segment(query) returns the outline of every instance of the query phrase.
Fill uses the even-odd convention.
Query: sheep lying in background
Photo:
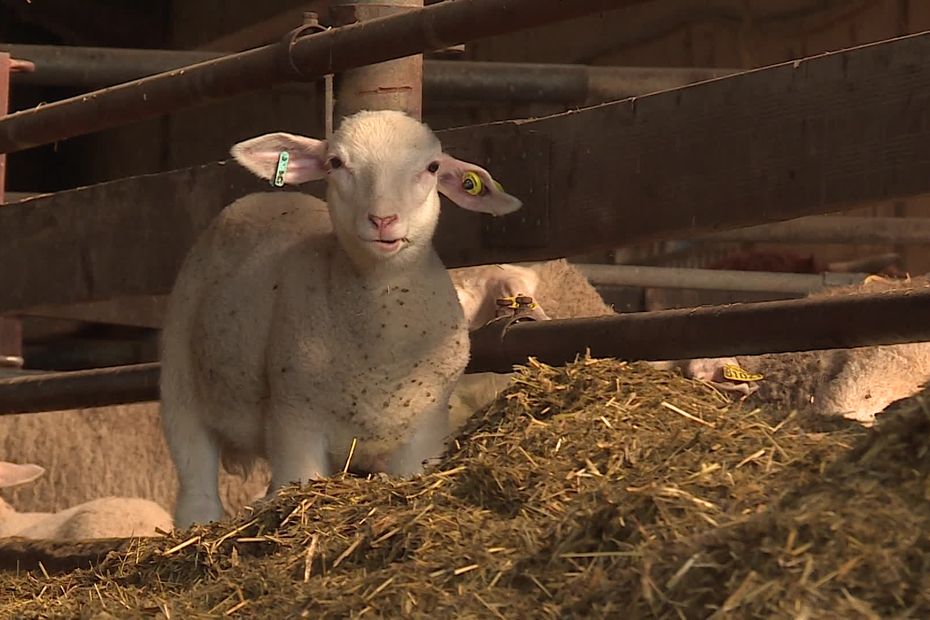
[[[800,409],[825,415],[842,416],[868,424],[891,403],[914,394],[930,380],[930,342],[848,349],[655,362],[649,363],[659,369],[679,369],[684,376],[709,382],[720,388],[750,397],[752,401],[783,409]],[[526,271],[511,271],[510,290],[524,288],[524,294],[534,297],[542,312],[552,318],[575,318],[612,314],[597,292],[577,269],[563,260],[520,267],[535,274],[535,278],[528,276]],[[453,399],[453,418],[460,423],[472,412],[490,402],[508,383],[511,375],[487,373],[466,376]],[[812,295],[816,297],[924,286],[930,286],[926,278],[895,280],[873,277],[861,285],[835,288]],[[494,273],[494,265],[453,270],[453,279],[459,287],[480,290],[478,283],[482,274]],[[756,382],[729,381],[722,374],[726,365],[736,365],[750,373],[763,375],[763,380]],[[488,311],[489,305],[479,305],[472,301],[472,306],[483,308],[473,316],[473,323],[480,326],[495,317]],[[498,283],[487,289],[489,295],[506,288]]]
[[[796,408],[828,415],[841,416],[867,424],[874,422],[875,416],[893,402],[916,394],[930,379],[930,342],[914,343],[857,348],[737,357],[739,363],[747,370],[764,374],[765,380],[759,382],[759,390],[753,398],[770,405],[783,408]],[[907,279],[888,279],[872,276],[860,285],[834,288],[810,295],[815,298],[853,293],[874,293],[888,290],[929,287],[927,276]]]
[[[443,153],[438,139],[425,125],[398,111],[355,113],[326,141],[285,134],[269,134],[235,145],[231,152],[238,162],[260,177],[294,185],[322,178],[327,181],[327,203],[302,193],[282,192],[247,195],[226,208],[195,243],[181,269],[168,303],[162,360],[162,423],[181,484],[174,517],[179,528],[224,516],[216,477],[221,458],[248,463],[267,456],[272,474],[270,489],[334,474],[349,462],[358,470],[408,476],[421,470],[424,460],[440,456],[448,436],[449,398],[468,361],[469,349],[467,327],[450,278],[431,243],[438,219],[441,193],[463,208],[499,215],[517,210],[522,203],[504,192],[486,170]]]
[[[21,463],[42,462],[47,471],[45,475],[25,487],[13,487],[5,490],[6,498],[21,510],[33,512],[55,512],[77,504],[109,496],[146,498],[155,502],[172,513],[177,493],[177,477],[160,427],[159,406],[156,402],[129,405],[17,415],[0,416],[0,451],[8,460]],[[267,465],[261,461],[258,468],[244,479],[221,468],[219,477],[221,500],[228,514],[233,514],[254,498],[263,494],[268,482]]]
[[[158,536],[160,532],[170,532],[172,527],[171,516],[161,507],[152,501],[136,498],[106,497],[86,502],[61,511],[52,513],[18,512],[0,498],[0,538],[17,537],[32,539],[71,540],[84,540],[98,538],[120,538]],[[0,461],[0,488],[12,487],[28,483],[40,477],[46,471],[43,467],[32,464],[18,464]]]

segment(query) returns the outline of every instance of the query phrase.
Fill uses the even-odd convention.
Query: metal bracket
[[[315,81],[319,79],[318,76],[310,77],[306,76],[298,66],[294,63],[292,53],[293,48],[297,41],[304,37],[327,31],[328,28],[320,24],[315,17],[307,16],[305,18],[307,22],[285,34],[279,44],[279,65],[286,71],[291,72],[302,80],[309,81]]]
[[[471,348],[471,357],[470,364],[485,368],[493,366],[493,361],[499,359],[503,356],[503,345],[506,334],[510,327],[517,323],[529,321],[536,322],[535,318],[529,315],[529,305],[519,304],[512,314],[497,317],[470,334]]]
[[[497,318],[514,318],[513,323],[529,320],[537,320],[531,315],[537,304],[531,296],[519,295],[514,297],[500,298],[496,300]]]

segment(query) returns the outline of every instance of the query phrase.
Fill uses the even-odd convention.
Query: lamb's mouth
[[[380,252],[391,253],[399,250],[404,245],[409,244],[409,240],[405,238],[392,239],[394,240],[376,239],[371,241]]]

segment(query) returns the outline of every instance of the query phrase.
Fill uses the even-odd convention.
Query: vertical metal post
[[[390,109],[404,111],[419,120],[422,116],[422,89],[423,55],[417,55],[349,70],[336,76],[334,121],[337,125],[343,118],[361,110]],[[338,24],[343,25],[423,8],[423,0],[333,0],[330,13]]]
[[[23,366],[22,351],[22,339],[21,322],[17,319],[0,316],[0,367],[19,367]],[[12,63],[10,55],[6,53],[0,53],[0,117],[7,114],[9,102],[9,88]],[[4,197],[6,170],[6,154],[0,154],[0,204],[4,203]]]
[[[0,117],[6,115],[8,111],[10,77],[12,64],[11,57],[9,53],[0,52]],[[3,200],[5,184],[6,162],[6,156],[0,152],[0,204]]]

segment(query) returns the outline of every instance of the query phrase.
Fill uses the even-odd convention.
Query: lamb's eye
[[[427,168],[428,172],[435,174],[438,170],[440,166],[439,162],[433,162],[429,164]]]
[[[328,164],[331,169],[340,169],[343,165],[343,161],[339,157],[333,156],[328,160]]]

